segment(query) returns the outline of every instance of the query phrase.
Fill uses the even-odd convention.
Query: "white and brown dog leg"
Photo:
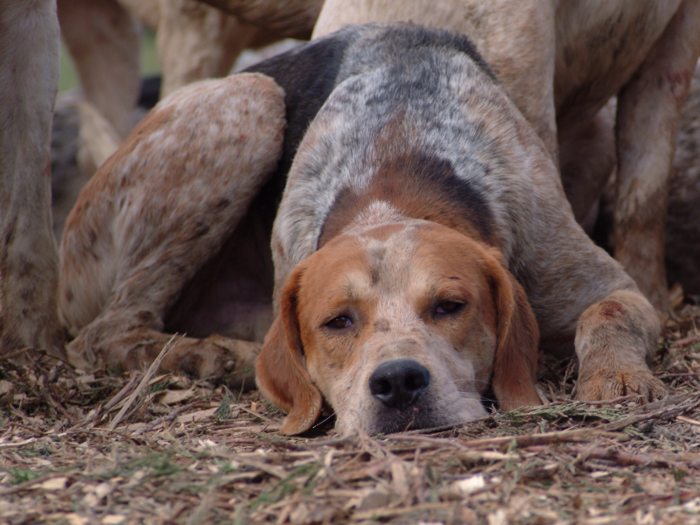
[[[656,353],[660,327],[659,319],[653,307],[618,263],[599,247],[595,246],[573,219],[572,214],[566,213],[558,220],[552,215],[547,222],[558,226],[547,230],[549,242],[538,249],[538,260],[541,264],[525,267],[526,272],[536,272],[525,276],[529,292],[528,297],[537,316],[540,329],[542,348],[562,357],[574,350],[579,360],[578,399],[593,401],[611,399],[628,394],[639,393],[652,400],[664,394],[664,385],[652,375],[649,365]],[[548,201],[541,201],[543,209],[562,197],[551,195]],[[557,209],[563,209],[563,198]]]
[[[589,307],[579,319],[575,342],[576,350],[579,360],[579,373],[576,398],[588,401],[604,400],[632,394],[639,394],[650,400],[662,397],[666,390],[663,384],[653,376],[648,366],[656,352],[656,344],[659,334],[657,317],[653,307],[637,292],[620,290],[610,294],[604,300]]]
[[[696,0],[685,0],[651,50],[647,58],[632,79],[623,89],[619,96],[617,114],[617,147],[618,151],[617,200],[615,207],[614,226],[616,243],[615,257],[633,278],[643,293],[660,312],[668,311],[669,304],[664,265],[664,232],[667,209],[667,186],[675,145],[680,113],[688,91],[700,50],[700,2]]]
[[[263,184],[269,179],[281,154],[285,123],[284,93],[270,78],[257,74],[240,74],[220,80],[206,81],[184,88],[159,104],[135,129],[120,150],[101,168],[86,187],[68,220],[61,247],[61,278],[59,300],[61,319],[75,337],[68,347],[71,357],[93,365],[100,361],[125,368],[137,368],[153,360],[172,336],[163,332],[168,312],[176,303],[184,287],[229,239]],[[251,368],[259,345],[212,335],[203,339],[191,337],[175,340],[176,344],[161,368],[187,372],[201,377],[220,376],[231,371]]]
[[[50,174],[50,132],[59,71],[59,32],[55,3],[50,0],[19,1],[15,0],[0,0],[0,142],[0,304],[2,319],[0,355],[26,347],[46,349],[59,355],[65,355],[62,345],[63,337],[56,313],[57,251],[52,228]]]

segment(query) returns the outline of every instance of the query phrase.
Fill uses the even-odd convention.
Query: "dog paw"
[[[255,360],[260,351],[261,346],[259,343],[230,339],[215,334],[199,341],[180,361],[180,369],[199,378],[209,378],[222,380],[232,388],[251,387],[253,386]]]
[[[663,383],[652,375],[649,370],[632,369],[626,370],[614,370],[604,369],[592,373],[580,372],[578,381],[576,399],[582,401],[603,401],[629,395],[641,395],[644,399],[651,401],[662,398],[666,394],[666,389]]]

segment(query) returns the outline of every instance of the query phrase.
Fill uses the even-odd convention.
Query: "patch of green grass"
[[[235,403],[235,399],[232,393],[228,390],[222,401],[220,405],[217,409],[214,414],[215,421],[218,423],[222,423],[226,420],[231,419],[233,412],[231,408],[231,404]]]
[[[12,468],[6,471],[13,477],[10,481],[10,485],[18,485],[32,480],[38,478],[41,474],[33,470],[17,468]]]
[[[106,375],[109,377],[114,377],[121,378],[123,375],[123,371],[122,367],[118,364],[112,367],[107,367],[106,371]]]
[[[170,381],[167,377],[166,379],[160,382],[158,382],[154,384],[150,387],[150,391],[151,393],[155,393],[167,389],[170,384]]]
[[[177,456],[170,450],[163,452],[151,452],[144,456],[140,456],[131,460],[119,462],[118,467],[104,471],[94,475],[94,479],[103,480],[108,480],[118,476],[128,478],[138,471],[145,471],[146,475],[143,479],[174,476],[187,468],[191,463],[191,459],[180,454]],[[179,465],[177,461],[178,457],[187,461]]]
[[[275,503],[281,500],[289,493],[299,490],[298,484],[293,483],[294,479],[301,477],[306,477],[302,485],[304,491],[311,491],[314,486],[312,480],[322,467],[321,462],[315,462],[310,464],[302,465],[297,468],[285,478],[281,480],[270,488],[266,490],[252,502],[250,510],[251,514],[260,504],[270,504]]]
[[[183,467],[174,462],[173,454],[169,452],[152,454],[143,459],[143,466],[147,466],[150,470],[149,474],[154,477],[169,476],[177,473],[181,471]]]
[[[59,84],[58,88],[59,92],[66,91],[77,87],[78,83],[77,74],[73,63],[67,48],[63,43],[60,52],[60,63]]]
[[[672,467],[672,473],[676,482],[678,482],[682,481],[682,479],[688,475],[688,472],[680,468],[674,467]]]
[[[160,66],[156,44],[156,36],[154,32],[150,30],[144,30],[142,38],[141,53],[141,72],[142,76],[151,76],[160,74]]]

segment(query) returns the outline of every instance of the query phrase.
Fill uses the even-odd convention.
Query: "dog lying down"
[[[560,354],[575,350],[579,360],[578,399],[601,400],[636,392],[655,399],[665,391],[644,362],[653,357],[660,325],[654,310],[615,260],[593,244],[576,223],[553,164],[542,143],[465,37],[411,25],[352,26],[226,79],[203,82],[181,90],[159,104],[86,186],[69,218],[61,247],[60,317],[74,338],[68,354],[83,366],[105,364],[137,369],[154,360],[175,333],[181,333],[162,363],[162,369],[227,378],[250,369],[264,339],[255,367],[257,384],[267,398],[288,413],[281,430],[292,435],[311,428],[325,402],[336,415],[337,431],[390,432],[456,423],[486,415],[480,399],[490,384],[502,410],[541,403],[534,385],[539,347]]]

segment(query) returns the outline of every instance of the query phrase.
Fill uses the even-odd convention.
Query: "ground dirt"
[[[11,524],[38,523],[96,524],[315,523],[469,523],[489,525],[570,523],[591,524],[700,524],[700,307],[679,305],[674,318],[667,321],[654,370],[668,386],[667,398],[647,404],[633,395],[600,406],[571,401],[575,374],[574,364],[541,361],[539,387],[550,403],[540,407],[501,412],[457,427],[380,436],[337,437],[331,420],[322,422],[307,435],[289,438],[278,433],[283,414],[266,403],[256,391],[240,395],[208,382],[144,371],[123,375],[111,370],[84,374],[65,364],[42,359],[28,367],[12,365],[12,356],[0,363],[0,522]]]

